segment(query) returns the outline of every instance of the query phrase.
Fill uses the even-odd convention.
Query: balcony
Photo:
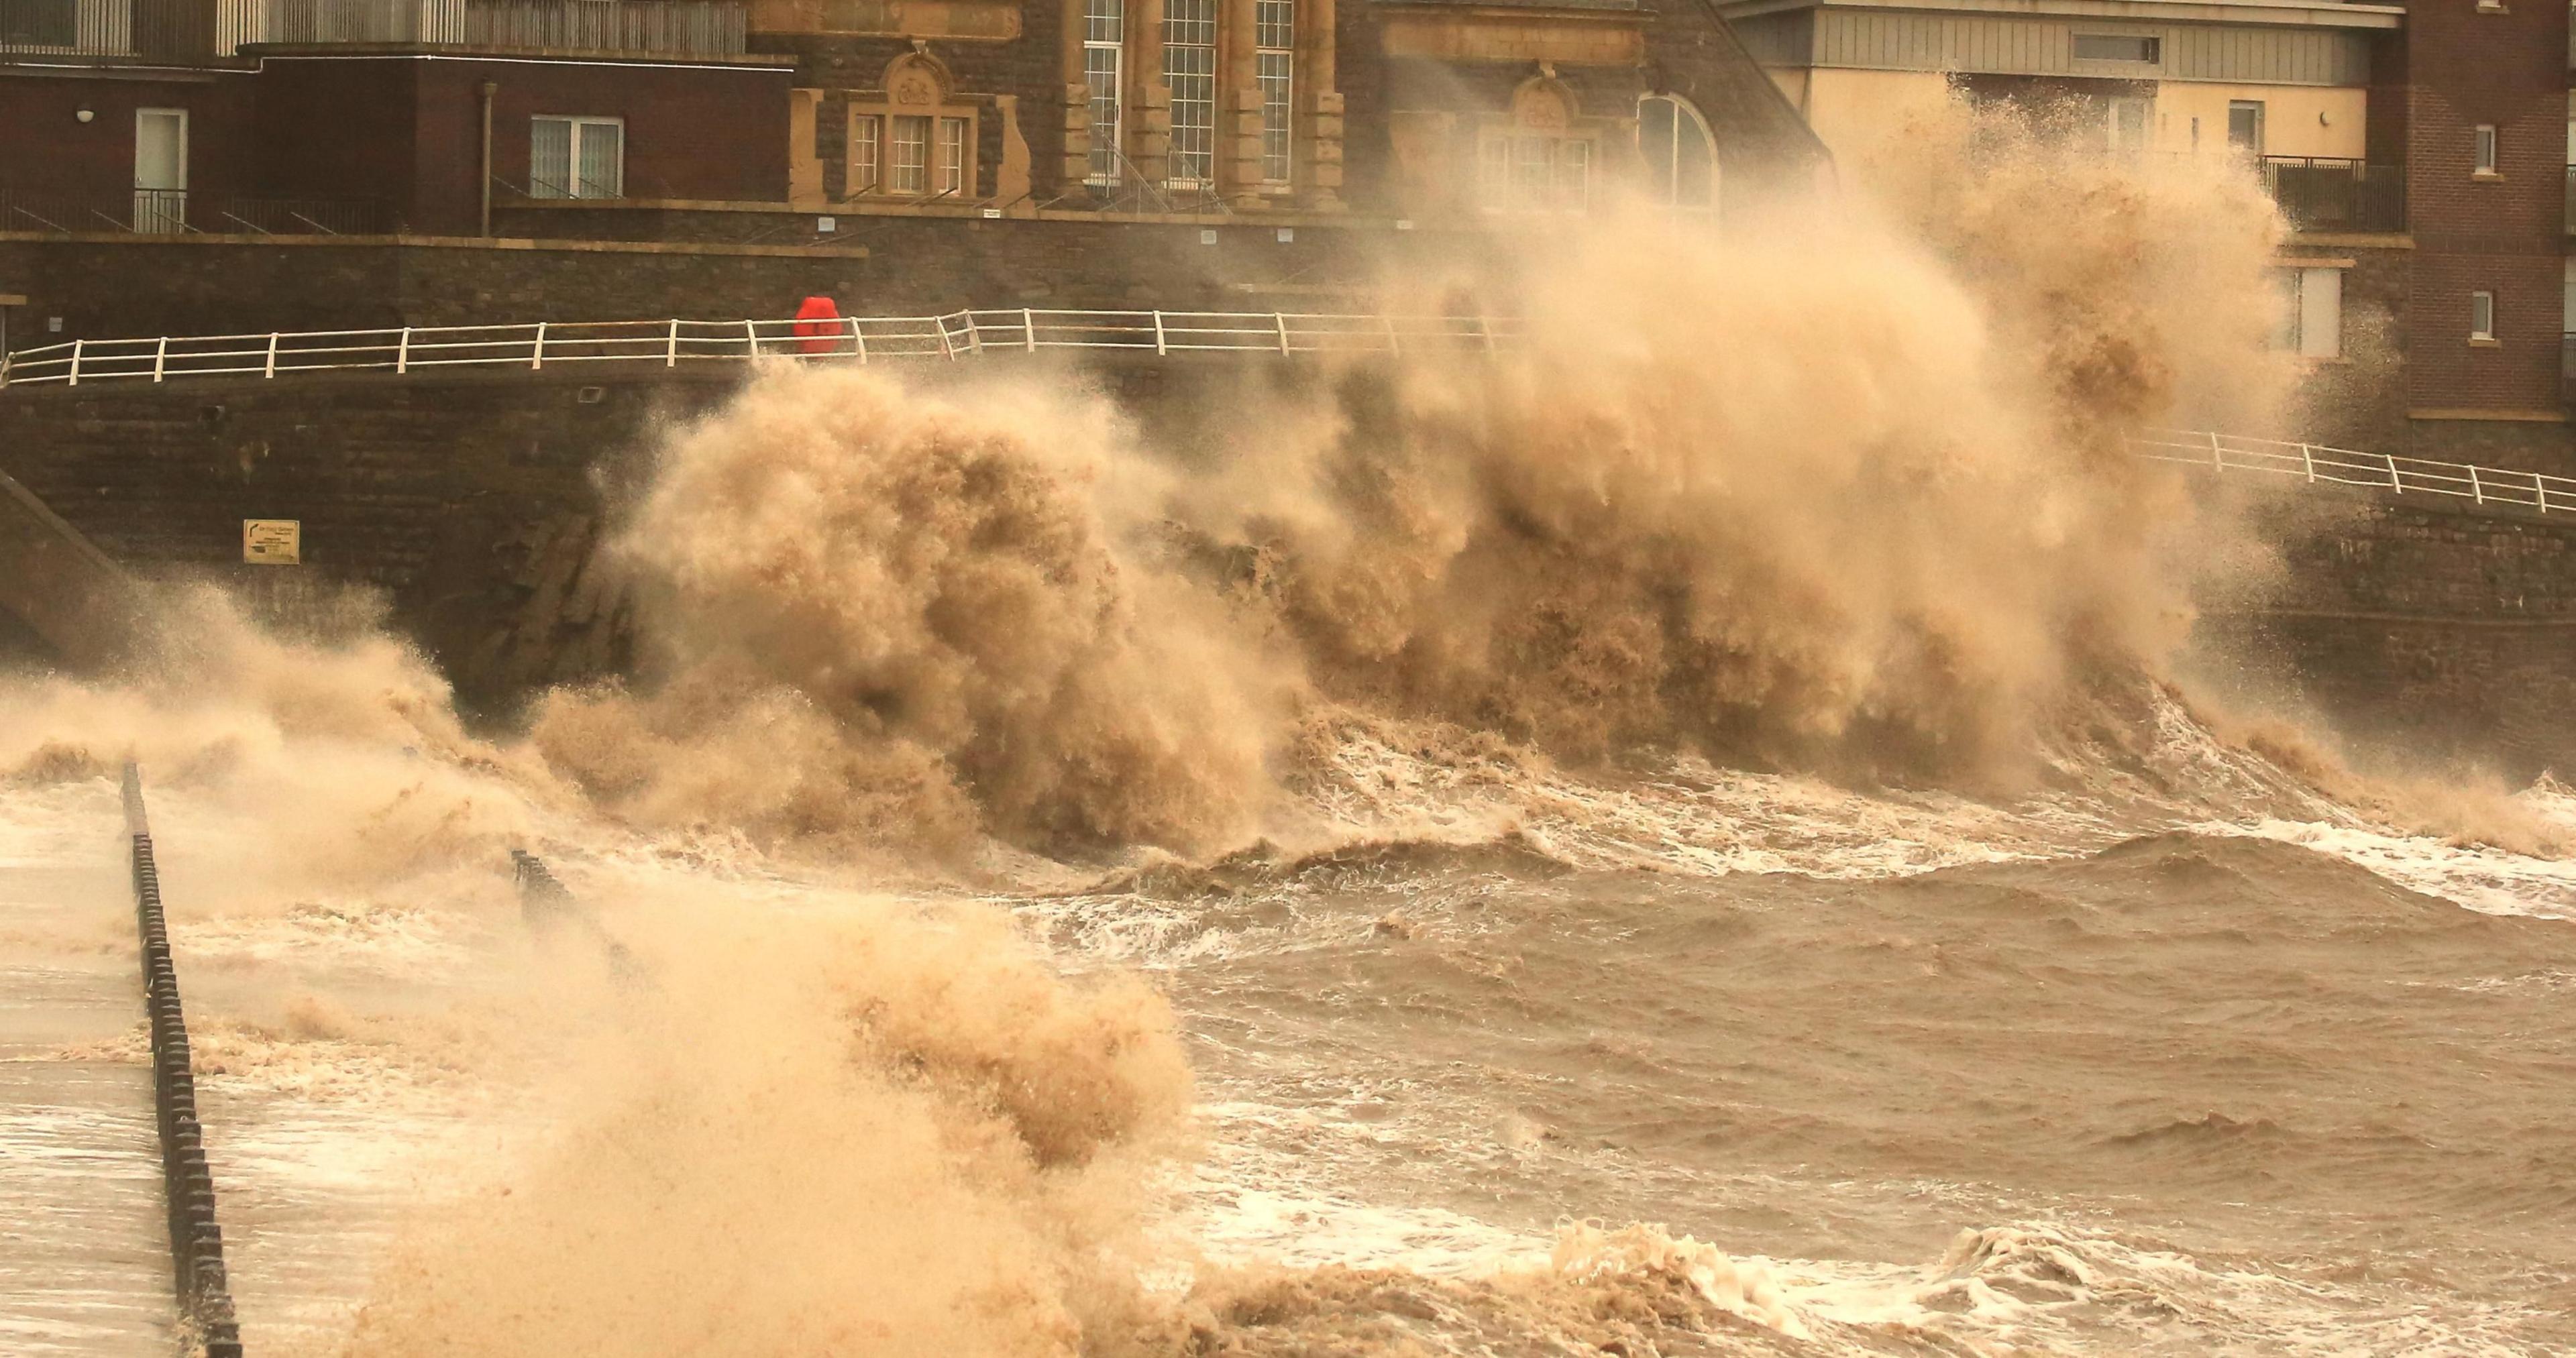
[[[2260,167],[2266,188],[2283,212],[2301,231],[2387,233],[2404,231],[2406,225],[2404,175],[2402,167],[2365,164],[2359,160],[2301,157],[2264,157]]]
[[[71,233],[127,232],[140,235],[219,234],[256,235],[350,235],[382,233],[392,228],[383,205],[375,200],[215,195],[166,190],[138,190],[105,194],[0,187],[0,231]]]
[[[247,44],[401,44],[713,58],[736,57],[745,53],[746,6],[717,0],[0,0],[0,56],[74,56],[196,61],[233,57]]]

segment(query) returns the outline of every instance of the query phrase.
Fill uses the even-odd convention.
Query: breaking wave
[[[2175,679],[2196,585],[2267,569],[2263,545],[2122,452],[2122,431],[2147,422],[2261,428],[2294,406],[2293,372],[2262,353],[2277,219],[2254,187],[2214,165],[2114,161],[2013,125],[1931,122],[1870,175],[1871,197],[1746,210],[1719,237],[1628,218],[1533,242],[1508,295],[1483,281],[1480,305],[1528,317],[1525,346],[1225,390],[1231,431],[1204,447],[1161,447],[1069,372],[915,383],[870,370],[769,366],[726,408],[668,432],[608,554],[639,593],[647,643],[636,675],[543,697],[522,734],[468,731],[432,665],[364,621],[308,637],[265,634],[208,591],[180,596],[153,659],[117,683],[0,682],[0,798],[55,807],[139,756],[198,856],[173,929],[218,978],[297,968],[328,994],[206,1025],[209,1084],[362,1106],[373,1083],[413,1110],[458,1083],[505,1089],[539,1131],[465,1168],[404,1224],[355,1318],[311,1346],[333,1352],[1185,1354],[1958,1351],[2015,1344],[2130,1349],[2168,1331],[2300,1343],[2342,1318],[2393,1344],[2405,1306],[2379,1291],[2338,1314],[2315,1287],[2049,1221],[2032,1203],[1854,1178],[1781,1187],[1744,1233],[1804,1231],[1802,1201],[1872,1226],[1936,1200],[1979,1222],[1928,1266],[1741,1256],[1644,1222],[1662,1190],[1718,1182],[1639,1167],[1661,1148],[1750,1157],[1827,1144],[1836,1115],[1785,1095],[1710,1109],[1673,1092],[1784,1084],[1783,1029],[1727,1028],[1694,1066],[1645,1030],[1703,1024],[1674,961],[1744,945],[1749,906],[1708,883],[1794,874],[1798,918],[1867,917],[1867,934],[1779,947],[1737,993],[1784,1008],[1867,974],[1889,993],[1999,980],[1987,935],[2019,938],[2013,985],[1936,1019],[1959,1024],[2060,979],[2034,935],[2078,949],[2171,926],[2177,977],[2221,943],[2353,942],[2334,910],[2433,931],[2453,963],[2576,903],[2576,872],[2530,854],[2576,824],[2562,789],[2507,802],[2364,784],[2279,733],[2247,734]],[[1499,1228],[1442,1205],[1437,1227],[1494,1247],[1472,1271],[1411,1251],[1346,1263],[1248,1258],[1192,1211],[1314,1187],[1298,1229],[1393,1198],[1470,1117]],[[2097,1172],[2190,1171],[2334,1145],[2252,1112],[2156,1106],[2077,1143]],[[599,907],[623,961],[524,939],[499,862],[510,847],[543,849]],[[462,1013],[433,1045],[347,1006],[398,983]],[[2301,843],[2483,909],[2484,933],[2425,924],[2424,901],[2271,840]],[[1892,1058],[1838,1027],[1803,1039],[1848,1084]],[[1992,885],[1978,870],[2079,860],[2111,886]],[[1915,1143],[1872,1132],[1841,1165],[1966,1152],[1936,1125]],[[2202,928],[2189,903],[2232,892],[2273,912]],[[1393,304],[1441,305],[1458,279],[1390,282]],[[2433,1340],[2519,1324],[2503,1302]],[[2556,982],[2487,977],[2521,1004]]]

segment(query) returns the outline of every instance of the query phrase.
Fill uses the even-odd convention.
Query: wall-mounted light
[[[94,111],[85,107],[78,110],[75,115],[77,121],[84,124],[92,122],[95,117]]]

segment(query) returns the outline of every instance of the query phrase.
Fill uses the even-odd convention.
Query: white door
[[[137,109],[136,125],[133,229],[138,232],[173,233],[185,230],[189,117],[184,109]]]

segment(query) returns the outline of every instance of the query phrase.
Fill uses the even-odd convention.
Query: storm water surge
[[[1212,445],[1158,447],[1072,371],[941,381],[779,364],[719,412],[668,432],[612,551],[643,597],[647,663],[627,682],[547,695],[522,734],[467,731],[431,665],[366,625],[283,638],[185,595],[157,660],[116,682],[0,679],[0,811],[67,839],[129,753],[155,785],[176,942],[207,1032],[204,1090],[252,1339],[315,1353],[1777,1353],[2493,1349],[2549,1341],[2566,1158],[2542,1135],[2568,980],[2576,871],[2550,856],[2422,835],[2273,741],[2233,738],[2170,673],[2196,577],[2262,570],[2263,550],[2118,447],[2135,424],[2261,427],[2291,405],[2290,371],[2263,354],[2272,209],[2225,166],[2106,159],[2014,126],[1928,123],[1848,201],[1748,211],[1723,234],[1619,218],[1534,241],[1512,294],[1474,300],[1528,317],[1525,345],[1243,387]],[[508,848],[543,853],[626,952],[530,936],[505,877]],[[1445,305],[1457,279],[1391,282],[1390,306]],[[2564,829],[2569,801],[2543,787],[2513,813]],[[2506,1093],[2455,1119],[2482,1069]],[[69,921],[31,948],[97,947]]]
[[[1060,376],[921,389],[872,369],[775,367],[729,408],[673,434],[615,552],[647,593],[658,654],[633,691],[559,694],[536,721],[537,746],[606,805],[647,824],[725,823],[775,842],[809,837],[951,851],[983,834],[1037,846],[1151,844],[1200,853],[1263,827],[1303,722],[1333,706],[1441,721],[1590,762],[1640,747],[1695,748],[1731,762],[2003,787],[2028,779],[2049,733],[2093,720],[2092,700],[2157,673],[2189,621],[2183,585],[2218,554],[2174,485],[2121,453],[2124,430],[2165,420],[2259,427],[2286,401],[2288,370],[2262,355],[2272,209],[2223,165],[2111,163],[2048,141],[1999,135],[1961,146],[1915,203],[1786,203],[1718,237],[1640,216],[1533,241],[1516,294],[1476,299],[1526,316],[1528,341],[1503,355],[1420,356],[1283,393],[1245,390],[1220,448],[1152,449],[1100,399]]]

